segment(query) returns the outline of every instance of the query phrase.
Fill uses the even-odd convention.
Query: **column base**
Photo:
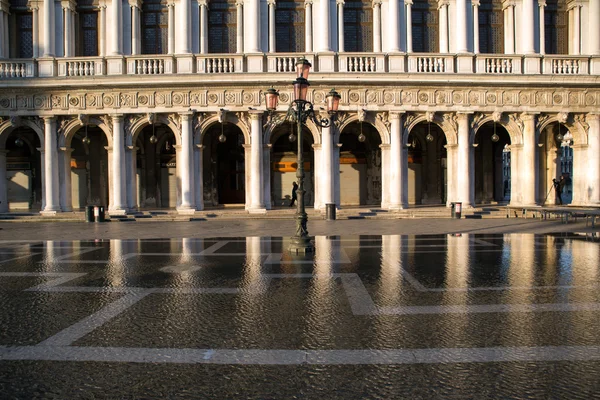
[[[43,216],[55,216],[60,211],[58,210],[44,210],[39,213]]]
[[[111,210],[108,210],[108,215],[117,215],[115,216],[121,215],[125,215],[127,214],[127,210],[125,209],[115,209]]]
[[[266,214],[267,212],[266,208],[248,208],[247,210],[249,214]]]
[[[390,211],[401,211],[409,207],[405,206],[407,205],[395,204],[394,205],[390,205],[386,208]]]
[[[196,210],[194,208],[190,207],[179,207],[181,208],[177,208],[177,213],[181,215],[192,215],[194,214]]]

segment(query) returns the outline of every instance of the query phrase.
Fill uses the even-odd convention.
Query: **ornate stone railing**
[[[172,56],[132,56],[127,58],[127,74],[132,75],[155,75],[170,74],[174,73],[174,64]]]
[[[105,75],[105,64],[103,58],[85,58],[81,58],[73,59],[72,58],[66,59],[57,59],[58,67],[58,76],[65,76],[69,77],[76,76],[86,76]]]
[[[339,68],[339,72],[385,72],[385,54],[372,54],[358,53],[354,54],[350,53],[342,53],[338,55]]]
[[[267,54],[267,72],[295,73],[295,64],[300,58],[305,57],[314,67],[314,55],[310,54],[306,55],[299,54],[293,53],[295,54],[278,53],[277,55],[273,54]]]
[[[505,55],[501,56],[486,54],[478,54],[476,58],[476,73],[497,74],[522,74],[522,69],[521,56],[507,56]]]
[[[587,75],[589,70],[589,57],[559,56],[544,56],[542,71],[543,74],[563,75]]]
[[[22,78],[33,77],[37,74],[36,73],[35,62],[32,60],[5,60],[0,62],[0,79]]]
[[[239,55],[235,56],[231,55],[213,55],[209,56],[203,55],[196,55],[196,69],[198,73],[207,73],[211,74],[220,73],[226,73],[243,72],[243,55]]]
[[[300,53],[212,54],[86,57],[64,58],[12,59],[0,60],[0,79],[13,79],[58,77],[86,77],[108,75],[162,75],[178,73],[182,75],[189,74],[273,73],[294,74],[296,62],[303,56],[312,63],[314,73],[369,73],[468,74],[537,75],[535,74],[575,76],[589,75],[600,76],[600,56],[517,55],[476,54],[370,53]]]
[[[408,72],[429,73],[448,73],[454,72],[454,68],[453,55],[443,54],[420,54],[416,55],[408,55]]]

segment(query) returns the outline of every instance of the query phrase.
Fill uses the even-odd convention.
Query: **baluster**
[[[85,76],[88,76],[89,74],[89,62],[81,62],[81,74]]]
[[[573,60],[568,60],[568,68],[569,74],[573,74],[574,72],[574,64]]]
[[[10,77],[15,77],[15,70],[14,65],[12,62],[10,65]]]
[[[164,74],[165,61],[163,60],[161,60],[160,63],[160,74]]]
[[[95,76],[95,64],[94,62],[90,62],[89,71],[90,75]]]
[[[76,69],[78,76],[85,76],[86,74],[85,72],[86,62],[77,62],[76,67]]]
[[[225,61],[224,57],[219,59],[220,71],[218,72],[222,73],[226,72]]]
[[[4,64],[0,64],[0,77],[4,77],[5,66]]]
[[[235,72],[233,71],[234,67],[234,63],[232,58],[229,58],[228,61],[228,65],[227,72],[230,73]]]
[[[150,68],[149,60],[142,60],[143,64],[143,73],[148,75]]]
[[[23,64],[19,64],[18,67],[19,71],[18,72],[18,77],[24,77],[24,69]]]

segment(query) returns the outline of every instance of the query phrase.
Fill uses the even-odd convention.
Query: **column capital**
[[[381,6],[382,2],[382,0],[372,0],[372,7],[375,8],[378,6]]]
[[[67,9],[73,11],[77,10],[76,9],[76,3],[72,0],[61,0],[61,5],[63,9]]]
[[[472,0],[472,6],[475,7],[479,7],[480,5],[480,1],[478,0]]]
[[[548,6],[547,5],[546,1],[544,0],[538,0],[538,6],[541,8]]]
[[[123,122],[124,118],[124,114],[110,114],[109,116],[112,120],[113,124],[115,122]]]
[[[243,0],[239,0],[235,2],[236,7],[238,8],[243,7],[244,3],[244,1]],[[207,0],[202,0],[202,5],[206,6],[207,4]]]
[[[600,119],[600,112],[588,112],[586,115],[586,121],[599,121]]]
[[[503,10],[511,7],[515,7],[516,3],[514,0],[504,0],[502,3],[502,8]]]
[[[304,1],[304,5],[305,9],[307,7],[311,7],[313,3],[313,1],[311,0],[306,0]],[[274,0],[271,1],[275,2]]]
[[[197,2],[199,3],[198,4],[199,8],[206,7],[207,7],[207,0],[201,0]],[[236,6],[238,6],[238,4],[242,4],[244,3],[236,2]]]
[[[9,2],[4,0],[0,0],[0,12],[2,12],[9,13],[10,9],[10,4]],[[37,8],[37,3],[36,6]],[[32,6],[33,8],[33,5]]]
[[[194,116],[195,113],[192,111],[183,111],[185,112],[180,112],[179,115],[180,115],[183,122],[188,122],[192,120]]]
[[[142,1],[140,0],[128,0],[129,5],[132,7],[134,7],[140,9],[142,8]]]
[[[248,112],[249,116],[251,120],[262,120],[263,114],[264,116],[264,111],[260,110],[253,110]]]
[[[392,120],[399,120],[404,113],[405,115],[405,111],[389,111],[389,119]]]
[[[567,10],[570,10],[577,7],[582,7],[583,5],[581,1],[579,0],[571,0],[567,2]]]
[[[57,118],[56,116],[41,116],[40,119],[41,117],[44,121],[45,122],[50,122],[48,123],[55,122],[56,122]]]
[[[449,0],[438,0],[438,10],[442,8],[444,6],[449,6]],[[474,0],[472,1],[476,1],[478,0]]]
[[[345,5],[345,4],[344,0],[336,0],[336,4],[339,5],[343,5],[341,6]]]
[[[532,120],[535,121],[536,116],[540,114],[539,113],[529,112],[524,112],[519,115],[519,116],[522,121],[528,121]]]

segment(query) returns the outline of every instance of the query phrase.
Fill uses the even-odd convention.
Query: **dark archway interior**
[[[13,130],[9,135],[6,142],[6,170],[7,199],[10,210],[15,210],[40,209],[42,204],[41,159],[41,155],[38,149],[41,145],[38,135],[30,128],[26,127],[20,127]]]
[[[475,202],[478,204],[491,204],[504,203],[510,201],[510,158],[505,149],[511,144],[509,135],[505,128],[498,123],[488,122],[479,128],[475,136],[474,144],[476,145],[474,153],[475,187]]]
[[[107,150],[108,142],[104,133],[100,128],[93,126],[81,127],[74,136],[71,142],[71,147],[73,150],[71,154],[71,185],[72,205],[74,209],[78,209],[83,208],[88,205],[93,205],[108,206],[109,198],[108,171],[109,171]],[[84,138],[87,136],[90,142],[86,144]]]

